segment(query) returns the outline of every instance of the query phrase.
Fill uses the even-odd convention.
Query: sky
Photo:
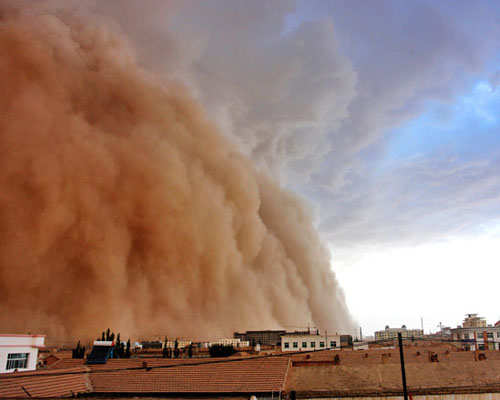
[[[387,325],[419,328],[423,318],[425,332],[437,331],[439,323],[450,327],[460,324],[466,313],[478,313],[492,323],[500,319],[496,289],[500,276],[500,3],[493,1],[444,1],[280,0],[273,1],[213,0],[208,2],[151,0],[146,4],[127,0],[84,3],[94,12],[112,18],[133,43],[142,65],[156,73],[182,81],[203,105],[224,134],[232,139],[264,172],[274,177],[285,187],[301,196],[311,209],[322,238],[332,255],[332,268],[343,288],[351,312],[367,335]]]
[[[239,144],[241,149],[284,186],[302,196],[312,209],[318,229],[332,254],[332,267],[345,291],[352,314],[367,335],[387,325],[419,328],[423,317],[425,331],[436,331],[439,323],[452,327],[461,323],[465,313],[479,313],[492,323],[500,319],[495,292],[499,280],[500,198],[500,4],[489,1],[304,1],[236,1],[184,2],[138,10],[130,16],[117,14],[123,28],[139,45],[139,55],[146,65],[184,80],[224,132]],[[116,9],[100,10],[117,16]]]

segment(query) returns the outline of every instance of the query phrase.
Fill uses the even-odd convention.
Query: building
[[[242,341],[241,339],[237,338],[221,338],[208,342],[206,342],[206,346],[209,347],[216,345],[232,346],[235,348],[249,347],[250,345],[249,341]]]
[[[327,335],[311,334],[298,332],[296,333],[287,333],[281,337],[281,349],[283,352],[294,351],[310,351],[331,349],[352,348],[352,335]]]
[[[182,349],[186,347],[188,347],[192,344],[192,340],[176,339],[174,340],[169,340],[165,343],[164,341],[161,347],[159,348],[165,347],[174,349],[176,347],[180,349]]]
[[[401,333],[402,338],[423,338],[423,330],[419,329],[409,329],[404,325],[400,328],[391,328],[387,325],[384,330],[378,331],[375,332],[375,341],[384,340],[390,340],[397,339],[399,333]]]
[[[262,331],[247,331],[243,333],[234,332],[233,337],[242,341],[248,341],[252,346],[257,344],[269,346],[280,346],[281,342],[281,336],[287,333],[285,330],[264,330]]]
[[[483,328],[487,326],[486,320],[484,318],[478,317],[478,314],[465,314],[467,315],[463,322],[463,328]]]
[[[261,399],[351,399],[358,400],[403,399],[402,391],[399,349],[377,349],[361,351],[320,351],[308,353],[288,353],[257,357],[230,357],[223,359],[169,359],[156,357],[121,359],[110,359],[106,365],[85,365],[85,360],[64,358],[52,365],[40,370],[13,374],[0,374],[0,399],[34,399],[73,398],[118,400],[129,399],[214,399],[236,400],[256,398]],[[423,340],[418,346],[405,348],[405,368],[408,379],[408,389],[414,399],[469,400],[500,400],[500,384],[498,374],[500,370],[500,351],[481,351],[477,358],[473,352],[458,351],[451,343],[434,344]]]
[[[477,350],[500,350],[500,325],[498,322],[494,325],[487,325],[486,320],[476,315],[478,314],[466,314],[466,317],[463,322],[462,326],[457,326],[457,328],[451,330],[451,339],[459,342],[459,346],[464,350],[476,350],[476,343],[477,345]]]
[[[17,371],[31,371],[36,369],[39,349],[44,347],[45,335],[15,334],[0,334],[0,373],[5,373]]]

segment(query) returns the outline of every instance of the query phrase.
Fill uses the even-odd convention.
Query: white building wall
[[[223,345],[231,345],[236,348],[239,347],[249,347],[250,344],[249,341],[241,341],[241,339],[237,338],[220,338],[222,339],[217,339],[213,341],[209,342],[208,346],[211,346],[216,344]]]
[[[27,368],[19,368],[18,371],[28,371],[36,369],[39,348],[44,348],[45,335],[0,335],[0,373],[14,372],[14,369],[7,370],[8,354],[24,353],[28,353]]]
[[[329,336],[321,335],[283,335],[281,338],[281,349],[283,352],[298,351],[308,351],[332,349],[340,349],[340,335],[327,335]],[[334,345],[332,347],[332,341]],[[322,342],[324,346],[321,346]],[[296,348],[294,344],[297,344]]]

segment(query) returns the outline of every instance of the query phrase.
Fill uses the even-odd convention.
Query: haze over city
[[[478,313],[492,323],[500,319],[496,298],[500,236],[500,3],[488,1],[239,1],[0,1],[0,72],[4,78],[0,127],[0,233],[0,284],[0,331],[46,330],[56,336],[91,335],[107,326],[137,335],[169,329],[175,335],[223,336],[236,330],[316,326],[323,329],[371,334],[387,325],[420,328],[422,317],[425,332],[460,323],[466,313]]]

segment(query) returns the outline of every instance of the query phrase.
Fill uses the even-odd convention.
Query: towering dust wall
[[[55,337],[92,335],[109,326],[129,334],[163,333],[170,335],[220,336],[230,334],[233,329],[276,328],[314,323],[329,330],[352,327],[341,292],[329,265],[329,258],[299,200],[264,176],[222,136],[179,84],[157,82],[138,67],[125,41],[104,28],[54,16],[3,12],[0,21],[0,72],[2,79],[0,110],[0,328],[4,332],[44,332]]]

